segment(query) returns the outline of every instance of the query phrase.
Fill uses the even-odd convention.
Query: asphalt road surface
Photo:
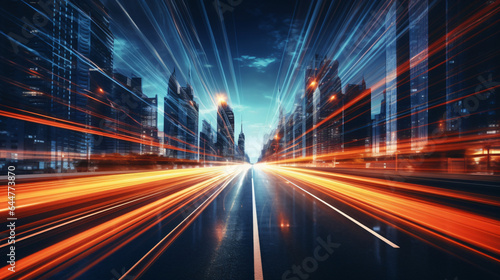
[[[0,270],[0,279],[303,279],[500,279],[499,191],[497,182],[447,177],[443,179],[408,176],[394,180],[381,176],[353,172],[257,165],[236,166],[60,178],[52,181],[45,177],[37,182],[17,180],[16,199],[16,272],[9,271],[10,263]],[[3,230],[1,248],[3,257],[9,253],[8,230]]]

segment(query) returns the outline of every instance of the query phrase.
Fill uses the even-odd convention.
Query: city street
[[[0,272],[0,279],[266,279],[498,279],[500,238],[498,183],[488,180],[462,181],[461,191],[453,188],[459,180],[447,179],[448,183],[408,176],[404,182],[356,175],[324,169],[282,167],[258,164],[186,169],[92,176],[64,177],[51,181],[47,178],[23,184],[22,178],[18,178],[16,255],[16,276],[12,278],[5,267]],[[7,251],[6,231],[2,231],[2,252]],[[43,190],[44,197],[37,195]]]
[[[0,179],[2,187],[0,233],[0,280],[138,280],[234,280],[238,279],[273,280],[484,280],[500,278],[500,0],[355,0],[351,1],[261,0],[143,0],[52,0],[30,1],[3,0],[0,7]]]

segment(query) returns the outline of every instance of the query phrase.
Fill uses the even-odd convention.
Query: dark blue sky
[[[195,89],[196,100],[200,103],[200,119],[206,119],[216,126],[216,95],[226,95],[234,110],[237,124],[235,134],[239,133],[242,120],[247,141],[247,151],[253,162],[258,157],[264,137],[276,123],[280,103],[288,113],[296,95],[303,92],[304,70],[315,53],[339,60],[342,85],[349,83],[359,83],[364,75],[368,87],[382,80],[385,74],[385,58],[383,33],[385,18],[379,14],[387,3],[368,1],[313,1],[299,0],[293,1],[222,0],[215,5],[213,0],[165,1],[123,1],[107,0],[105,4],[112,18],[112,29],[115,36],[115,49],[114,66],[117,72],[143,77],[143,92],[149,96],[159,95],[160,111],[163,107],[163,98],[166,94],[168,78],[175,67],[178,80],[183,85],[189,81]],[[374,90],[373,96],[376,101],[377,97],[384,87]],[[216,6],[224,11],[220,17]],[[162,116],[160,119],[159,129],[163,128]]]

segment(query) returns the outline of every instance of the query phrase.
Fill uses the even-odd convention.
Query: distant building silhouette
[[[217,142],[216,144],[218,155],[224,159],[231,161],[234,159],[235,152],[234,151],[235,146],[234,131],[234,115],[233,111],[230,107],[225,100],[221,100],[218,105],[217,114]]]
[[[363,78],[361,84],[348,84],[345,89],[344,99],[344,103],[346,107],[344,111],[344,122],[343,126],[344,146],[345,151],[352,149],[359,149],[360,153],[370,152],[370,143],[372,126],[371,117],[371,90],[366,88],[366,84]]]
[[[113,66],[113,36],[109,27],[111,18],[100,1],[82,0],[84,1],[62,1],[50,8],[40,2],[26,3],[15,1],[7,1],[1,6],[10,16],[1,18],[1,24],[4,32],[13,38],[2,36],[0,42],[2,54],[7,60],[2,62],[2,76],[6,77],[5,88],[7,94],[2,93],[1,103],[11,107],[39,113],[91,129],[106,130],[106,122],[112,111],[108,100],[111,89],[112,81],[106,77],[111,75]],[[104,152],[108,147],[102,136],[19,120],[2,118],[0,122],[0,130],[7,132],[1,135],[1,148],[13,151],[10,155],[2,156],[0,164],[3,168],[7,163],[18,164],[18,170],[34,172],[45,171],[62,171],[74,169],[75,162],[87,159],[92,155]],[[34,27],[29,36],[25,36],[22,19],[36,13],[48,21]],[[21,159],[16,151],[29,155],[30,159]]]
[[[245,135],[243,131],[243,124],[241,124],[241,128],[240,133],[238,137],[238,141],[237,152],[238,157],[237,160],[242,162],[246,161],[245,155]]]
[[[203,120],[202,125],[202,129],[200,133],[200,161],[204,163],[208,161],[214,161],[217,154],[217,152],[215,148],[213,133],[211,124],[206,120]]]
[[[194,100],[194,94],[192,86],[188,84],[186,87],[181,87],[177,81],[174,68],[174,70],[169,79],[167,96],[165,97],[164,122],[165,144],[173,147],[167,149],[166,156],[181,159],[198,160],[198,126],[199,110],[198,105]]]

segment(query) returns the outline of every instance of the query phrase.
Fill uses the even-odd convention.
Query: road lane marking
[[[151,266],[154,261],[162,254],[166,247],[162,247],[166,241],[170,236],[174,235],[174,239],[171,241],[173,242],[177,236],[175,236],[176,230],[183,226],[188,227],[194,220],[189,221],[191,216],[199,215],[221,192],[241,173],[237,173],[237,174],[233,176],[226,179],[222,185],[214,192],[202,203],[196,208],[188,215],[175,227],[165,236],[127,271],[118,279],[123,280],[129,278],[134,271],[139,272],[132,278],[139,278],[143,274],[145,270]],[[152,261],[147,259],[151,257]],[[142,268],[140,267],[142,264]]]
[[[294,183],[284,177],[280,175],[277,175],[280,177],[294,185],[296,187],[315,198],[324,204],[337,212],[357,225],[364,229],[376,237],[383,241],[389,245],[394,248],[400,248],[399,246],[382,236],[370,228],[348,215],[337,208],[331,205],[325,201],[313,194]]]
[[[254,279],[257,280],[263,280],[263,275],[261,255],[258,228],[257,213],[256,209],[254,181],[253,176],[253,171],[252,173],[252,201],[253,223],[253,227],[254,261]]]

